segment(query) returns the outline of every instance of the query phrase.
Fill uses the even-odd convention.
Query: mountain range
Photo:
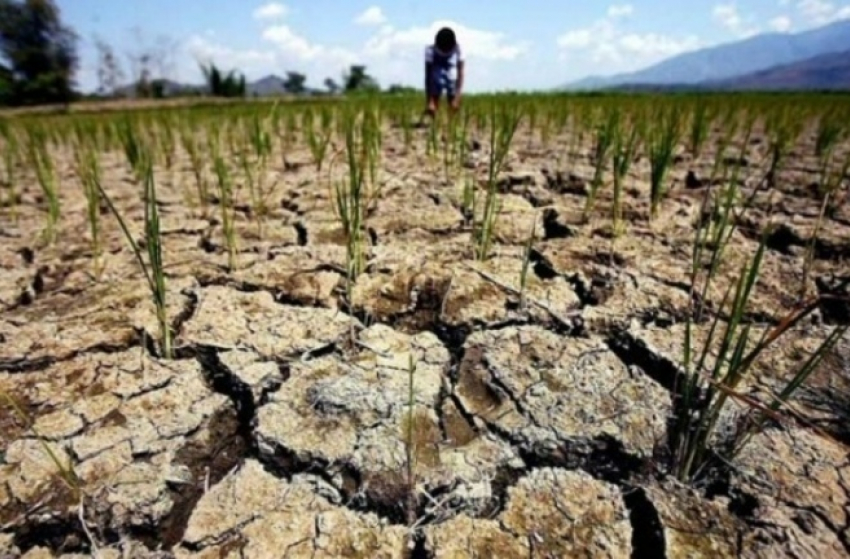
[[[570,90],[641,88],[648,89],[681,88],[712,89],[847,89],[850,78],[850,61],[846,61],[850,50],[850,19],[832,23],[822,27],[798,33],[771,33],[758,35],[742,40],[684,53],[667,59],[639,71],[608,76],[593,76],[567,84],[559,89]]]

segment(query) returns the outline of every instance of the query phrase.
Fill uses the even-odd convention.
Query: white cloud
[[[700,45],[696,36],[675,37],[654,33],[628,33],[619,28],[616,22],[622,12],[608,8],[607,17],[599,19],[587,27],[570,30],[557,37],[555,42],[561,51],[561,58],[568,60],[573,64],[587,65],[587,71],[595,73],[599,71],[599,65],[603,65],[606,73],[629,71],[658,61],[664,58],[694,49]]]
[[[699,44],[698,39],[694,36],[690,36],[680,39],[675,39],[671,37],[650,33],[648,34],[629,34],[622,36],[619,40],[620,47],[625,51],[646,58],[663,58],[684,52],[696,48]]]
[[[614,19],[623,17],[634,14],[634,9],[633,5],[629,4],[620,4],[618,5],[613,5],[609,7],[607,13],[608,17]]]
[[[421,56],[426,46],[432,42],[437,31],[444,26],[452,26],[457,36],[463,55],[480,60],[503,61],[515,60],[527,52],[529,45],[525,42],[508,41],[503,33],[475,29],[453,21],[435,21],[429,27],[417,26],[404,29],[396,29],[391,26],[384,26],[380,32],[368,40],[364,48],[364,53],[370,56],[389,57]]]
[[[736,6],[733,4],[722,4],[714,6],[712,14],[715,20],[719,21],[723,26],[731,30],[738,28],[741,24],[741,19]]]
[[[796,5],[797,9],[805,21],[810,24],[817,25],[824,25],[828,23],[850,17],[850,5],[839,7],[833,2],[826,0],[799,0]]]
[[[779,0],[779,5],[788,8],[793,6],[793,13],[775,17],[769,23],[770,27],[777,31],[784,32],[792,29],[801,30],[822,26],[836,21],[850,18],[850,5],[843,2],[838,3],[832,0]]]
[[[383,13],[382,9],[378,6],[372,5],[355,18],[355,23],[359,25],[370,26],[378,26],[384,24],[387,20],[386,16]]]
[[[742,38],[754,35],[759,32],[758,27],[746,22],[738,10],[737,5],[733,3],[727,4],[719,4],[714,6],[712,13],[713,18],[728,30]]]
[[[183,64],[191,64],[191,66],[182,68],[180,72],[182,79],[186,79],[186,74],[196,74],[198,70],[197,63],[213,63],[218,67],[226,71],[237,69],[244,73],[250,73],[269,66],[274,63],[274,54],[268,51],[252,49],[238,50],[215,43],[202,35],[194,35],[185,43],[184,48],[189,60],[183,60]]]
[[[769,24],[770,28],[777,32],[784,33],[789,32],[792,26],[792,20],[787,16],[779,16],[770,20]]]
[[[281,19],[289,12],[287,6],[277,2],[269,2],[255,9],[253,13],[254,18],[260,20]]]

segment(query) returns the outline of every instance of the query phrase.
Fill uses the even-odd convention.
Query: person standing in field
[[[436,113],[441,97],[445,94],[450,108],[453,112],[459,109],[464,80],[464,59],[454,31],[450,28],[444,27],[437,32],[433,44],[427,46],[425,53],[425,87],[427,99],[425,114],[433,118]]]

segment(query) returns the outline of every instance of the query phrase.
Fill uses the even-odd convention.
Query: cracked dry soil
[[[850,341],[842,340],[803,392],[796,410],[832,437],[825,439],[806,427],[770,427],[759,433],[728,472],[708,487],[686,487],[659,470],[679,367],[693,224],[704,188],[693,178],[708,175],[712,154],[695,163],[683,154],[672,172],[673,187],[656,223],[647,227],[647,161],[640,159],[630,175],[626,214],[633,217],[628,233],[613,246],[604,232],[610,201],[604,191],[590,224],[578,219],[593,170],[587,163],[589,146],[570,164],[568,185],[554,162],[568,141],[562,137],[544,146],[521,129],[507,163],[494,258],[474,263],[457,185],[443,182],[420,150],[385,149],[382,198],[368,220],[371,259],[348,304],[343,296],[345,251],[324,183],[318,183],[305,149],[288,155],[289,167],[268,171],[278,189],[261,237],[245,213],[237,213],[240,242],[238,269],[228,272],[219,223],[186,204],[181,194],[193,178],[182,154],[171,173],[157,168],[164,233],[164,253],[177,355],[171,362],[156,358],[149,341],[157,333],[155,315],[142,278],[112,217],[104,214],[105,271],[94,280],[81,192],[67,156],[59,158],[64,212],[58,242],[45,248],[32,241],[44,222],[34,179],[26,181],[16,223],[0,213],[0,388],[20,402],[44,442],[78,474],[85,496],[83,515],[33,431],[5,411],[0,426],[0,557],[84,557],[97,545],[100,557],[179,558],[272,557],[640,557],[846,557],[850,548],[850,464],[847,453],[850,388]],[[815,161],[798,154],[775,188],[784,229],[772,239],[748,319],[764,322],[778,319],[800,288],[803,254],[819,203],[804,186],[818,180]],[[741,390],[774,389],[824,333],[826,325],[850,320],[846,307],[830,306],[768,355]],[[847,288],[850,210],[845,203],[823,228],[810,281],[812,292]],[[104,184],[138,227],[141,205],[119,153],[104,154]],[[738,234],[720,272],[724,288],[756,245],[755,236]],[[525,309],[516,298],[525,236],[536,227]],[[747,159],[758,162],[766,146],[754,140]],[[767,218],[761,201],[749,218],[756,227]],[[400,131],[388,129],[386,146],[401,146]],[[747,190],[762,172],[751,163]],[[707,294],[716,304],[724,293]]]

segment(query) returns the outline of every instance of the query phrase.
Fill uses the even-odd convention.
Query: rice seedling
[[[363,126],[364,134],[362,134],[363,143],[366,153],[365,161],[366,160],[370,185],[373,191],[379,190],[379,178],[381,166],[381,151],[383,142],[382,125],[382,115],[379,104],[372,104],[364,109],[363,116],[364,121]]]
[[[659,206],[667,193],[666,178],[673,161],[674,152],[677,146],[681,129],[681,114],[676,106],[669,109],[658,109],[651,119],[652,125],[645,127],[645,141],[650,163],[650,188],[651,194],[650,219],[654,220],[657,215]]]
[[[523,248],[523,257],[520,275],[520,301],[519,306],[523,312],[526,308],[526,291],[528,280],[528,274],[532,255],[536,238],[536,225],[539,217],[536,212],[533,220],[532,220],[528,237]]]
[[[331,110],[324,106],[320,112],[320,120],[318,132],[315,127],[313,110],[308,109],[304,114],[304,121],[302,122],[307,138],[307,142],[313,158],[317,173],[321,172],[328,148],[330,144],[333,132],[333,116]]]
[[[689,151],[694,161],[698,160],[701,154],[706,141],[707,141],[715,115],[704,100],[697,103],[691,121],[689,141]]]
[[[765,180],[769,188],[773,188],[787,156],[789,152],[793,147],[803,128],[803,121],[795,116],[786,106],[769,115],[767,123],[769,142],[769,153],[770,161],[768,170],[765,176]]]
[[[153,171],[153,164],[147,147],[136,139],[130,141],[139,148],[137,152],[136,168],[140,174],[144,188],[144,247],[149,261],[145,262],[142,249],[129,229],[126,222],[101,184],[96,183],[102,197],[115,217],[138,262],[149,288],[154,304],[159,331],[160,354],[166,359],[173,359],[172,332],[168,317],[165,270],[162,255],[162,238],[156,187]],[[129,134],[134,134],[130,129]]]
[[[170,171],[173,167],[174,162],[176,142],[175,139],[174,125],[170,116],[159,119],[157,138],[163,163],[166,169]]]
[[[93,147],[83,140],[77,143],[75,154],[76,172],[81,181],[86,201],[87,212],[91,241],[95,277],[99,278],[103,272],[102,248],[100,234],[100,225],[101,203],[100,190],[101,172],[99,158]]]
[[[718,245],[707,243],[712,236],[708,227],[700,225],[696,228],[691,267],[691,311],[688,315],[683,350],[684,379],[676,388],[676,410],[671,437],[671,466],[675,477],[684,482],[693,482],[707,472],[715,455],[723,451],[712,446],[716,442],[718,422],[726,405],[764,351],[816,309],[818,304],[810,301],[793,309],[773,327],[766,329],[754,345],[753,326],[744,318],[761,271],[769,229],[764,231],[760,242],[751,260],[743,264],[734,287],[729,285],[712,321],[701,350],[693,346],[693,326],[702,321],[708,287],[715,279],[717,256],[725,247],[725,242]],[[805,381],[821,358],[838,339],[831,334],[817,349],[810,360],[793,375],[781,397],[786,399]],[[713,238],[728,238],[737,225],[729,219],[729,197],[724,202],[725,210]],[[699,271],[702,267],[705,246],[711,246],[711,261],[703,280],[702,297],[696,298]],[[737,433],[727,447],[725,459],[730,461],[742,447],[741,442],[751,431]],[[712,366],[707,361],[710,350],[719,347]],[[726,323],[722,324],[721,315],[728,306]],[[706,195],[704,209],[710,199]]]
[[[745,411],[745,415],[739,423],[740,427],[736,433],[730,445],[729,457],[733,457],[738,455],[755,434],[761,430],[769,420],[778,417],[781,409],[799,389],[803,387],[808,379],[818,368],[824,359],[847,333],[850,329],[849,325],[840,325],[833,328],[822,342],[793,373],[789,381],[780,392],[773,397],[768,405],[758,408],[752,407]],[[777,330],[773,335],[777,338],[783,331]],[[795,315],[790,319],[799,321]]]
[[[16,132],[4,120],[0,120],[0,138],[3,142],[3,152],[2,161],[4,169],[4,175],[3,186],[6,193],[2,200],[0,200],[0,207],[6,207],[10,208],[11,218],[17,223],[18,216],[16,208],[18,201],[18,194],[16,188],[16,183],[15,170],[18,163],[19,149]]]
[[[460,179],[461,191],[461,211],[466,225],[472,225],[473,223],[476,205],[476,193],[474,177],[470,176],[470,174],[467,174]]]
[[[426,145],[426,155],[431,165],[434,166],[436,162],[436,155],[439,149],[439,143],[440,115],[431,119],[429,123]]]
[[[214,161],[214,170],[217,178],[218,194],[221,216],[222,230],[228,254],[228,269],[233,272],[236,268],[237,247],[234,214],[234,189],[228,166],[224,159],[219,152],[218,147],[214,142],[211,153]]]
[[[799,301],[805,300],[807,296],[809,280],[814,260],[816,247],[825,219],[837,209],[835,202],[840,188],[850,169],[850,155],[839,170],[831,172],[826,166],[821,169],[820,189],[823,194],[817,219],[809,240],[807,244],[799,293]]]
[[[588,222],[591,211],[593,211],[599,190],[602,186],[607,162],[619,132],[621,113],[617,107],[607,109],[607,116],[601,123],[596,125],[596,138],[593,155],[594,174],[590,184],[583,212],[583,220]]]
[[[640,146],[640,130],[636,124],[627,124],[628,131],[618,130],[615,140],[612,153],[614,192],[612,207],[612,234],[614,238],[620,236],[624,231],[623,217],[622,212],[623,184]]]
[[[452,128],[452,148],[451,159],[454,166],[459,170],[466,166],[469,158],[469,135],[470,113],[462,108],[460,115],[456,115],[456,121]]]
[[[341,116],[345,123],[345,152],[348,170],[348,180],[332,180],[333,190],[331,198],[334,202],[335,214],[340,221],[346,244],[347,278],[350,298],[350,286],[363,271],[365,266],[365,244],[364,233],[366,216],[379,197],[380,190],[376,183],[368,181],[367,174],[374,163],[371,158],[375,156],[375,121],[357,113],[352,112]]]
[[[715,148],[715,155],[709,179],[709,184],[713,184],[720,175],[728,169],[727,160],[727,152],[731,144],[734,137],[738,131],[739,121],[734,119],[729,121],[725,121],[721,127],[722,132],[718,137]]]
[[[479,221],[473,220],[473,230],[472,235],[475,258],[480,261],[484,261],[489,257],[499,211],[498,178],[510,149],[513,138],[523,115],[515,105],[498,105],[494,102],[490,108],[489,162],[485,197],[482,217]]]
[[[195,182],[197,197],[197,203],[201,210],[201,217],[207,217],[208,189],[204,173],[205,166],[204,161],[197,138],[196,131],[191,122],[188,122],[181,130],[180,135],[181,143],[185,152],[187,153]]]
[[[49,245],[55,241],[57,232],[56,230],[61,212],[58,190],[58,179],[53,160],[48,148],[46,136],[41,128],[30,129],[28,149],[29,161],[35,171],[37,179],[47,205],[47,223],[40,236],[41,241]]]
[[[148,149],[140,144],[143,140],[141,134],[141,128],[137,128],[128,118],[124,118],[119,127],[119,136],[124,152],[126,159],[135,178],[138,183],[143,183],[147,170],[145,166],[149,163],[144,159],[148,154],[142,151]]]
[[[843,138],[846,134],[847,130],[846,124],[842,118],[837,114],[834,108],[822,114],[818,122],[815,145],[815,154],[822,165],[829,160],[835,147]]]

